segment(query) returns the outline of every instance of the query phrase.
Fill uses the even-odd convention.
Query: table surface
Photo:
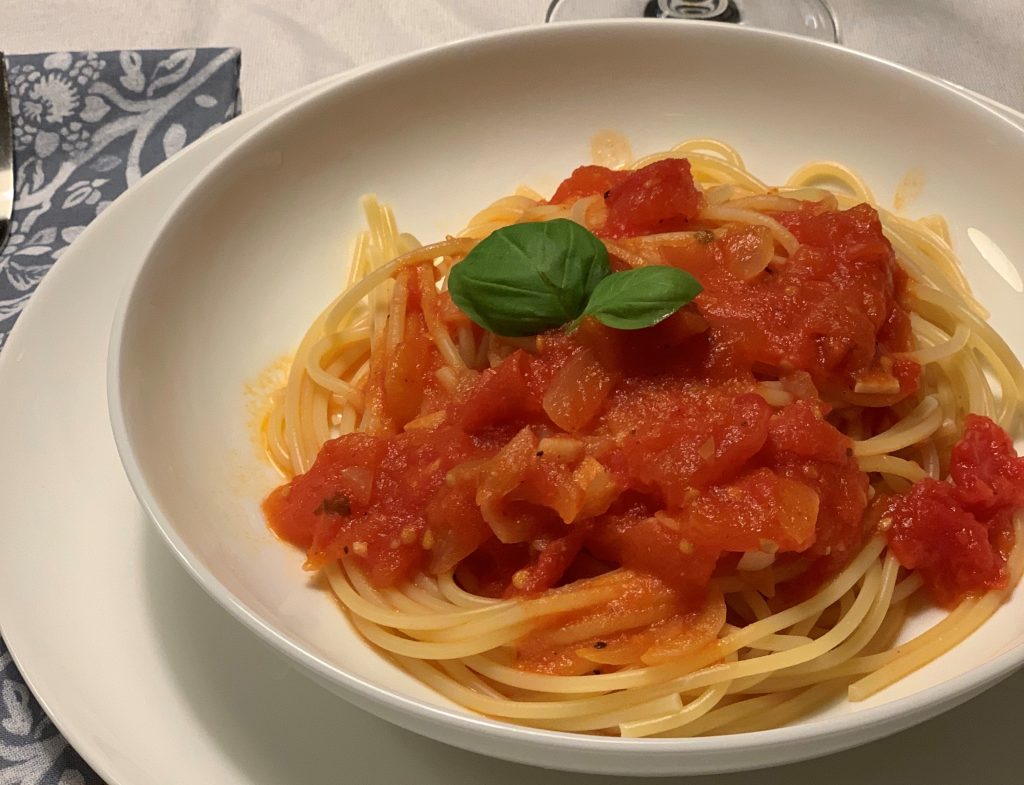
[[[488,31],[542,22],[549,0],[223,0],[22,0],[5,3],[1,45],[9,54],[70,49],[169,48],[187,46],[238,46],[243,51],[242,90],[244,104],[251,108],[319,78],[380,59]],[[1024,107],[1024,14],[1018,0],[828,0],[838,20],[843,44],[949,79],[1022,111]]]
[[[8,53],[65,50],[207,46],[238,46],[243,52],[242,85],[243,107],[253,108],[319,78],[384,58],[484,32],[541,22],[549,0],[342,0],[59,0],[23,0],[5,6],[2,46]],[[945,0],[829,0],[839,20],[843,44],[943,77],[1024,111],[1024,15],[1017,0],[977,0],[974,4]],[[978,761],[991,758],[1002,764],[984,776],[994,785],[1015,782],[1024,763],[1024,751],[1008,752],[1005,740],[976,738],[962,732],[976,724],[991,726],[991,715],[1024,702],[1024,673],[1018,673],[998,690],[923,726],[859,750],[816,762],[765,771],[756,777],[761,783],[817,781],[824,774],[835,783],[894,783],[927,778],[938,783],[966,782],[978,773]],[[524,768],[464,755],[462,761],[480,761],[452,779],[467,782],[491,778],[515,780],[531,774]],[[415,759],[444,759],[441,746],[404,734],[407,752]],[[582,780],[571,775],[536,772],[534,781],[561,785]],[[358,735],[368,738],[384,732],[378,720],[366,717]],[[204,596],[196,601],[209,612],[211,624],[222,624],[222,618]],[[948,753],[962,741],[983,747],[961,755]],[[755,781],[749,774],[713,778],[722,783]],[[168,567],[182,592],[189,583],[182,571]],[[309,701],[319,699],[311,686]],[[1020,720],[1007,716],[1008,727]],[[387,764],[376,775],[388,773]]]

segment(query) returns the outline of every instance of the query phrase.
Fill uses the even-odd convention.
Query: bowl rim
[[[782,45],[832,50],[834,58],[870,63],[887,70],[891,77],[972,106],[990,121],[1024,134],[1023,128],[982,101],[943,80],[874,55],[850,50],[840,45],[775,31],[694,21],[631,19],[603,19],[528,25],[496,31],[433,46],[322,80],[309,92],[277,110],[241,136],[203,170],[177,198],[145,256],[132,274],[118,301],[110,333],[106,380],[109,418],[118,454],[131,488],[153,524],[187,572],[215,600],[255,634],[319,678],[361,699],[358,703],[404,714],[458,732],[484,737],[499,737],[513,743],[570,751],[665,758],[683,753],[712,755],[740,750],[754,751],[818,739],[850,736],[871,726],[903,728],[951,706],[996,683],[1024,665],[1024,642],[1019,642],[989,660],[951,678],[906,696],[844,715],[743,734],[678,739],[605,737],[526,727],[423,701],[347,672],[311,652],[272,625],[234,595],[192,552],[154,496],[138,458],[123,404],[124,367],[121,354],[127,319],[134,296],[156,250],[174,238],[175,228],[194,195],[229,170],[278,125],[337,94],[404,70],[413,72],[419,63],[440,57],[469,56],[495,42],[511,42],[538,37],[571,37],[602,29],[663,30],[682,37],[700,35],[775,40]],[[852,740],[823,750],[821,754],[858,743]],[[891,732],[884,729],[863,741]],[[786,760],[810,757],[813,751]]]

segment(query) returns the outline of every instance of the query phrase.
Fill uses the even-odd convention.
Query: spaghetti
[[[419,679],[462,706],[504,720],[557,731],[672,737],[743,732],[786,724],[843,694],[860,701],[940,656],[978,628],[1002,603],[1024,572],[1024,466],[1003,431],[1015,427],[1024,370],[971,295],[940,218],[910,220],[878,208],[866,184],[839,163],[808,164],[777,189],[748,173],[737,151],[716,140],[692,140],[618,170],[582,166],[549,201],[526,187],[477,214],[461,234],[426,247],[397,229],[392,213],[370,196],[363,202],[370,228],[360,236],[346,289],[319,315],[298,347],[286,387],[275,397],[265,431],[269,455],[291,481],[270,495],[264,507],[276,532],[309,551],[308,568],[322,570],[359,633]],[[705,286],[703,295],[660,325],[628,334],[585,322],[578,331],[512,339],[485,332],[457,311],[446,291],[447,275],[482,239],[510,224],[567,218],[599,234],[618,269],[665,263],[690,270]],[[926,594],[952,610],[938,625],[897,646],[904,621]],[[693,172],[693,215],[658,214],[665,185]],[[970,561],[949,542],[951,525],[973,533],[983,561]],[[605,141],[603,153],[622,163],[626,147]]]

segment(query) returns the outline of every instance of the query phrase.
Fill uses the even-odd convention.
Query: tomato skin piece
[[[582,548],[589,529],[588,525],[573,525],[565,536],[544,542],[543,547],[531,564],[517,571],[504,593],[507,597],[537,594],[555,586],[565,574]]]
[[[535,422],[545,416],[540,399],[530,382],[529,360],[525,352],[517,350],[494,368],[483,371],[480,379],[461,406],[456,407],[455,418],[464,430],[470,433],[477,433],[490,428],[507,425],[520,427],[526,423]]]
[[[415,313],[407,319],[403,338],[388,361],[384,378],[384,410],[399,429],[419,414],[437,350],[428,333],[422,317]]]
[[[699,213],[703,198],[692,177],[690,163],[685,159],[664,159],[634,171],[619,184],[612,188],[605,199],[608,210],[608,218],[602,233],[609,237],[618,238],[660,232],[680,230]]]
[[[598,194],[605,194],[628,178],[630,172],[612,170],[602,166],[594,165],[583,165],[574,170],[570,176],[560,184],[551,198],[548,204],[565,204],[573,202],[581,198]]]

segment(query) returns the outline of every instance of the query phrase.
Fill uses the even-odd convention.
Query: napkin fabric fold
[[[10,237],[0,256],[0,350],[14,323],[45,274],[86,226],[127,188],[178,150],[239,113],[239,50],[208,48],[140,51],[72,52],[9,56],[7,62],[14,139],[15,201]],[[15,785],[90,785],[101,781],[76,754],[35,701],[0,638],[0,783]],[[60,647],[70,642],[54,641]]]

